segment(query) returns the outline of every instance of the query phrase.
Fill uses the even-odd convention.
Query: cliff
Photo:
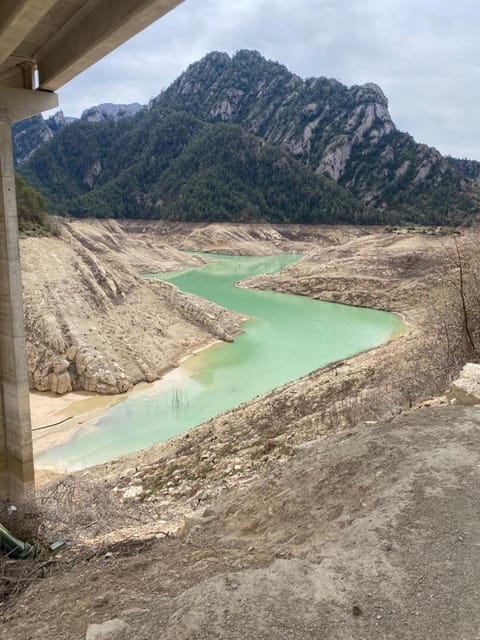
[[[62,394],[72,390],[84,390],[106,394],[122,393],[141,381],[152,381],[177,363],[180,358],[194,350],[217,339],[229,340],[241,330],[241,316],[200,298],[180,292],[170,284],[147,280],[138,274],[140,270],[160,271],[203,263],[201,258],[185,255],[163,244],[155,246],[150,241],[128,236],[115,222],[102,225],[76,223],[69,225],[60,225],[60,235],[55,237],[27,238],[21,241],[29,377],[31,389]]]

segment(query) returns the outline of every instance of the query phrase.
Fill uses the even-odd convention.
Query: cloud
[[[84,108],[103,102],[147,102],[171,82],[190,64],[213,49],[232,53],[241,48],[257,49],[265,56],[279,61],[303,77],[323,75],[336,78],[349,85],[372,81],[380,85],[389,98],[391,113],[399,128],[409,131],[415,138],[456,156],[480,159],[480,136],[477,125],[477,107],[480,97],[480,41],[475,30],[480,21],[480,4],[467,0],[320,0],[238,0],[228,3],[223,0],[186,0],[183,4],[60,90],[61,106],[67,115],[79,115]]]

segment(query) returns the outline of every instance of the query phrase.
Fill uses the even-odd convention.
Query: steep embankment
[[[124,392],[137,382],[155,380],[166,370],[176,365],[178,359],[198,347],[216,339],[230,340],[240,329],[241,317],[195,296],[183,294],[167,283],[148,281],[141,277],[141,270],[162,271],[203,263],[201,258],[185,255],[170,247],[126,234],[117,223],[62,225],[59,237],[23,239],[21,243],[27,339],[28,364],[31,388],[42,391],[50,390],[61,394],[77,388],[107,394]]]

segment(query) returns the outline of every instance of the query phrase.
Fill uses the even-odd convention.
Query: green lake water
[[[110,409],[96,421],[94,428],[79,432],[66,444],[53,448],[38,456],[37,464],[73,470],[83,468],[147,447],[181,433],[233,407],[339,359],[343,359],[380,344],[403,330],[404,324],[398,316],[386,312],[316,301],[308,298],[271,292],[245,289],[233,286],[236,281],[258,274],[278,272],[299,259],[299,255],[286,254],[264,257],[210,256],[216,261],[200,267],[174,274],[154,276],[167,280],[186,292],[194,293],[226,307],[248,315],[250,319],[243,325],[244,333],[236,337],[234,343],[218,344],[191,357],[149,389],[131,394]]]

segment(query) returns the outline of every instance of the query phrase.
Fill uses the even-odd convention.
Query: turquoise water
[[[168,439],[256,396],[304,375],[329,363],[352,355],[380,344],[402,330],[404,325],[400,317],[386,312],[316,301],[303,297],[234,287],[234,282],[253,275],[278,272],[299,259],[298,255],[258,257],[213,256],[216,262],[174,274],[155,276],[171,282],[184,291],[194,293],[226,307],[248,315],[250,319],[243,325],[244,333],[236,337],[234,343],[214,345],[183,362],[180,367],[147,390],[132,394],[98,419],[93,429],[81,431],[67,443],[49,450],[38,457],[37,464],[74,470],[106,461]]]

